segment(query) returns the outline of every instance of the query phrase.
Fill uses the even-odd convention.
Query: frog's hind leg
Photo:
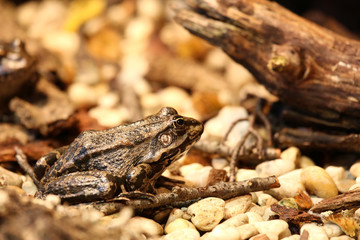
[[[99,172],[89,171],[85,172],[76,172],[61,176],[44,185],[44,195],[50,194],[54,194],[59,196],[63,202],[73,203],[90,202],[101,200],[105,200],[113,197],[116,193],[118,188],[116,185],[117,179],[110,175],[105,172],[97,171]]]

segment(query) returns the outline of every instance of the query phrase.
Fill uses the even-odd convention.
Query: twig
[[[130,200],[125,204],[117,202],[115,198],[113,202],[102,202],[92,203],[91,206],[103,211],[107,214],[120,210],[123,206],[128,205],[133,207],[134,209],[141,210],[152,208],[166,207],[174,207],[185,206],[190,203],[201,198],[212,197],[218,197],[224,199],[224,200],[253,192],[265,190],[280,187],[278,179],[274,176],[264,178],[255,178],[243,181],[235,182],[221,182],[211,186],[196,188],[188,188],[174,187],[170,193],[162,193],[154,196],[154,201],[152,201],[141,199]]]
[[[359,189],[355,189],[355,190],[344,193],[331,198],[325,199],[313,206],[310,210],[316,213],[319,213],[325,211],[337,211],[341,210],[354,208],[358,208],[360,204],[360,191]]]
[[[29,164],[25,155],[21,149],[19,147],[15,146],[14,148],[16,153],[15,157],[17,161],[20,166],[31,178],[34,182],[36,186],[40,186],[40,183],[36,177],[33,169]]]

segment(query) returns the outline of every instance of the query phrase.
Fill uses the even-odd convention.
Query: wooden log
[[[276,3],[265,0],[191,0],[183,1],[173,1],[172,7],[175,11],[175,20],[194,34],[221,48],[236,61],[243,65],[272,93],[280,98],[283,102],[316,118],[320,118],[329,125],[335,125],[350,129],[360,130],[360,101],[360,42],[336,34],[296,15]]]

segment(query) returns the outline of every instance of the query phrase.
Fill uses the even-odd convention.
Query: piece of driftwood
[[[325,199],[313,206],[310,210],[311,210],[316,213],[320,213],[324,211],[338,211],[342,210],[355,208],[359,208],[360,204],[360,192],[359,188],[354,190],[350,191],[336,196],[331,198]]]
[[[245,66],[254,76],[261,83],[272,93],[308,122],[334,129],[338,128],[357,133],[360,129],[360,101],[360,42],[341,36],[296,15],[272,1],[260,0],[174,0],[171,5],[175,12],[175,20],[192,33],[220,47],[237,62]],[[327,133],[335,138],[337,134]]]

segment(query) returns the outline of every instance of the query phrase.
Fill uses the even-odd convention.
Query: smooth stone
[[[360,161],[357,162],[353,164],[352,165],[349,170],[349,171],[351,174],[352,175],[357,178],[358,177],[360,176]]]
[[[243,213],[244,214],[240,214],[226,220],[215,227],[214,229],[217,228],[222,228],[237,227],[241,226],[245,224],[249,223],[249,219],[247,215]]]
[[[175,208],[170,212],[170,213],[167,221],[165,227],[166,229],[166,226],[175,220],[179,218],[182,218],[184,213],[181,209]]]
[[[159,236],[163,234],[163,229],[161,225],[153,220],[144,217],[140,217],[136,216],[136,217],[131,218],[127,223],[126,227],[130,229],[135,228],[133,229],[138,229],[147,236]]]
[[[276,176],[280,176],[295,169],[295,162],[294,162],[287,160],[280,159],[276,159],[276,160],[267,161],[259,164],[256,167],[256,171],[260,177],[266,177],[274,175]]]
[[[170,223],[165,227],[165,232],[168,234],[175,231],[182,229],[194,229],[196,230],[195,226],[189,221],[186,220],[181,218],[177,218],[179,219],[176,219]]]
[[[29,195],[34,196],[37,191],[38,190],[36,185],[35,184],[32,180],[27,180],[22,184],[21,188],[25,191],[24,192]]]
[[[210,197],[201,200],[193,204],[188,207],[187,212],[191,217],[191,221],[195,226],[198,229],[202,231],[209,231],[213,229],[224,217],[225,213],[225,201],[219,198]]]
[[[294,234],[292,235],[281,239],[284,240],[300,240],[300,235],[298,234]]]
[[[245,213],[248,217],[248,220],[249,224],[253,224],[257,222],[260,222],[264,221],[263,217],[257,213],[255,212],[247,212]]]
[[[100,125],[108,127],[114,127],[119,125],[125,121],[126,121],[128,115],[128,111],[124,108],[121,107],[117,108],[96,107],[95,107],[89,110],[89,115],[97,120]]]
[[[222,139],[233,123],[239,119],[247,118],[248,114],[245,108],[236,106],[226,106],[219,111],[218,115],[212,118],[206,122],[204,128],[204,132],[202,136],[203,139],[212,138]],[[232,130],[228,136],[227,140],[225,144],[231,147],[235,146],[241,139],[247,130],[249,125],[248,121],[244,120],[236,124],[236,125]]]
[[[325,231],[327,235],[329,238],[336,237],[337,237],[344,233],[343,232],[341,228],[337,224],[331,223],[325,223],[322,227]]]
[[[211,160],[211,165],[212,165],[214,169],[222,169],[227,166],[229,165],[229,161],[227,159],[223,158],[215,158]]]
[[[185,180],[186,180],[192,183],[194,187],[204,187],[207,185],[210,172],[212,169],[212,167],[208,166],[206,166],[200,169],[184,175]]]
[[[259,195],[258,194],[258,199],[257,203],[261,206],[272,206],[270,205],[275,204],[279,201],[270,195],[270,194],[263,193]]]
[[[228,219],[239,214],[244,213],[246,212],[252,203],[252,199],[251,195],[247,194],[249,195],[245,195],[230,199],[225,201],[225,214],[224,219]]]
[[[269,220],[271,216],[277,215],[278,214],[274,212],[274,210],[273,212],[269,206],[268,208],[266,208],[263,215],[262,216],[265,221],[268,221]]]
[[[0,167],[0,177],[1,177],[5,180],[6,184],[10,186],[14,186],[21,187],[22,183],[23,183],[22,176],[6,169],[2,167]]]
[[[352,179],[343,179],[337,182],[336,183],[337,187],[339,191],[339,192],[343,193],[348,192],[353,185],[356,184],[356,181]]]
[[[198,240],[200,237],[200,233],[196,230],[189,228],[185,229],[181,229],[170,233],[166,235],[161,239],[165,240]]]
[[[314,166],[315,165],[314,161],[310,158],[306,156],[301,156],[299,160],[298,164],[295,165],[299,168],[305,168],[310,166]]]
[[[344,168],[344,167],[333,166],[329,166],[325,168],[325,170],[330,176],[334,181],[335,182],[339,181],[346,178],[346,172]]]
[[[267,191],[264,191],[277,199],[280,199],[290,197],[295,197],[298,193],[298,191],[304,191],[305,189],[301,179],[302,169],[297,169],[278,177],[278,179],[281,185],[279,188],[275,188]]]
[[[302,235],[305,230],[307,231],[309,235],[308,236],[308,240],[327,240],[329,239],[327,235],[325,230],[321,227],[320,227],[313,223],[307,223],[303,225],[300,230],[300,235]]]
[[[282,233],[288,230],[288,225],[286,221],[282,220],[269,220],[271,221],[266,221],[254,223],[255,227],[256,227],[260,234],[265,234],[272,240],[277,240]]]
[[[239,169],[236,173],[236,181],[242,181],[254,178],[259,177],[258,172],[257,174],[256,170],[248,169]]]
[[[199,163],[192,163],[190,164],[189,164],[181,166],[179,170],[181,175],[184,176],[185,176],[192,173],[192,172],[197,171],[203,168],[204,166]]]
[[[314,194],[319,197],[324,198],[329,198],[338,195],[338,192],[337,187],[335,183],[328,173],[322,168],[317,166],[311,166],[304,169],[301,175],[302,181],[306,189],[310,194]]]
[[[335,237],[331,237],[330,240],[355,240],[355,238],[350,237],[346,235],[340,235],[342,236]]]
[[[287,160],[293,162],[294,164],[298,163],[299,159],[300,159],[301,155],[299,148],[295,147],[289,147],[280,154],[280,158],[284,160]]]
[[[248,239],[258,234],[259,234],[259,232],[257,228],[256,228],[254,224],[248,223],[250,224],[247,224],[237,227],[237,229],[240,233],[240,239]]]
[[[235,240],[244,239],[242,238],[241,237],[241,233],[237,228],[233,227],[228,227],[226,228],[216,228],[214,229],[210,232],[205,233],[200,239],[203,240],[221,240],[225,239],[230,240]]]
[[[247,212],[253,212],[259,214],[261,216],[263,216],[266,207],[258,206],[257,204],[253,203],[252,203]]]

